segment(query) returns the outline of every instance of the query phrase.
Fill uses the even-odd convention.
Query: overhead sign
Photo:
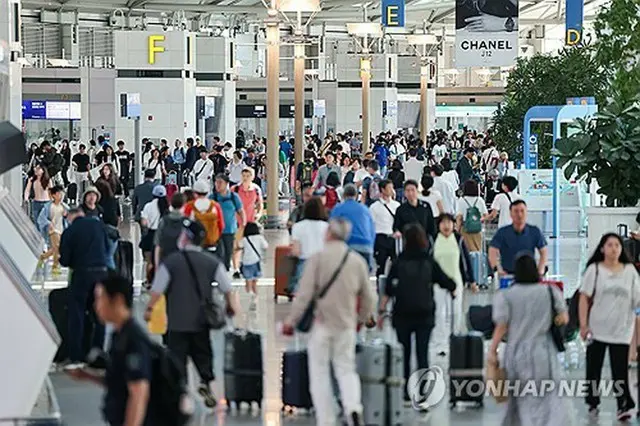
[[[566,34],[565,43],[570,46],[577,45],[582,42],[583,28],[584,0],[566,0],[566,9],[565,13],[566,19]]]
[[[81,120],[81,102],[39,101],[24,100],[22,103],[22,118],[25,120]]]
[[[382,0],[382,25],[385,27],[405,27],[405,0]]]
[[[483,1],[469,0],[456,0],[456,67],[500,67],[513,65],[518,55],[518,0],[487,0]]]
[[[313,101],[313,116],[321,118],[326,116],[326,101],[323,99],[316,99],[314,100]]]
[[[159,53],[165,52],[165,47],[161,43],[165,41],[165,35],[150,35],[148,38],[148,63],[152,65],[156,63],[156,54]]]

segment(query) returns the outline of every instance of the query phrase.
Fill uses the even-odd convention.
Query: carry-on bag
[[[308,355],[306,349],[301,349],[299,343],[299,338],[296,334],[295,340],[296,342],[294,348],[283,353],[282,376],[282,399],[284,411],[293,411],[293,409],[303,409],[308,410],[312,409],[313,405],[312,399],[310,393],[310,383],[308,369]]]
[[[403,362],[403,347],[399,344],[379,340],[357,345],[356,350],[357,370],[361,380],[361,386],[363,406],[363,420],[365,425],[378,426],[399,426],[403,424],[403,401],[404,391]]]
[[[285,296],[292,300],[292,295],[287,291],[290,279],[295,272],[296,262],[296,258],[291,256],[291,246],[278,246],[275,250],[275,274],[274,299],[276,302],[279,296]]]
[[[484,381],[483,369],[484,367],[484,349],[483,334],[478,332],[473,331],[465,334],[456,334],[452,333],[450,336],[449,361],[449,372],[450,382],[449,386],[450,394],[450,408],[455,408],[458,402],[473,402],[477,408],[483,407],[484,392],[476,392],[477,389],[473,386],[463,385],[473,381]],[[451,323],[454,324],[454,309],[452,305],[451,312]]]
[[[485,339],[491,339],[494,328],[492,317],[492,305],[481,306],[477,305],[470,305],[467,317],[467,325],[468,329],[482,333]]]
[[[230,407],[233,402],[239,409],[242,402],[250,405],[254,402],[261,408],[263,397],[263,379],[264,373],[263,366],[262,335],[244,330],[237,329],[233,331],[225,333],[225,350],[224,375],[225,395]]]
[[[52,319],[61,338],[61,343],[54,357],[53,361],[57,363],[67,360],[69,356],[67,344],[68,342],[68,288],[53,289],[49,294],[48,299],[49,311]],[[91,343],[94,326],[91,314],[86,310],[84,318],[84,328],[82,344],[83,351],[85,356],[89,353],[91,347]]]

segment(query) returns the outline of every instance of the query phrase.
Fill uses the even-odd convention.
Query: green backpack
[[[468,201],[463,196],[463,199],[468,206],[464,220],[463,225],[465,232],[470,233],[478,233],[482,231],[482,223],[481,218],[482,216],[479,209],[476,205],[478,201],[477,198],[473,205],[470,205]]]

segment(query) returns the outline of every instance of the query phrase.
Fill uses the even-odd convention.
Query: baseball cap
[[[160,185],[156,185],[153,189],[152,191],[152,195],[159,198],[168,196],[167,195],[166,189],[164,186]]]
[[[183,228],[188,237],[194,245],[200,245],[204,239],[206,235],[206,230],[200,222],[188,219],[183,219]]]
[[[202,194],[208,194],[210,190],[209,186],[206,182],[202,181],[196,181],[194,185],[193,186],[193,190],[195,193]]]

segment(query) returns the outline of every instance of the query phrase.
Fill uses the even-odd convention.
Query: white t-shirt
[[[291,239],[299,243],[300,247],[300,259],[306,260],[323,249],[325,243],[326,233],[328,226],[328,222],[319,220],[309,220],[305,219],[293,225]]]
[[[456,188],[453,187],[450,182],[441,177],[436,176],[434,179],[434,184],[432,189],[437,191],[441,193],[442,199],[443,207],[447,213],[454,214],[457,200],[456,195]]]
[[[508,197],[505,193],[501,193],[495,196],[490,209],[499,211],[499,216],[498,227],[500,228],[512,224],[512,220],[510,214],[510,206],[512,202],[522,198],[518,195],[513,193],[509,193]],[[511,200],[508,200],[510,196]]]
[[[457,215],[462,217],[463,223],[466,216],[467,210],[470,206],[472,207],[475,205],[483,216],[488,213],[485,202],[481,197],[473,197],[465,196],[458,199],[456,211]]]
[[[242,172],[246,166],[246,165],[241,159],[241,161],[237,163],[233,162],[229,165],[229,180],[234,183],[240,183],[242,179]]]
[[[446,146],[444,144],[440,145],[436,145],[432,150],[432,154],[436,162],[439,163],[445,158],[447,154],[447,150]]]
[[[253,236],[243,238],[240,243],[240,247],[243,249],[242,256],[242,263],[245,265],[252,265],[260,262],[264,258],[264,254],[268,247],[268,243],[263,235],[251,235]],[[249,239],[255,248],[255,250],[248,241]]]
[[[414,157],[408,159],[404,166],[405,176],[406,180],[414,180],[419,183],[421,179],[423,172],[424,166],[423,162],[419,161]]]
[[[196,161],[192,172],[195,179],[198,180],[208,182],[211,180],[214,169],[213,163],[210,159],[206,158],[204,160],[201,158]]]
[[[362,168],[356,171],[354,175],[354,182],[357,183],[361,183],[365,178],[370,176],[366,169]]]
[[[442,178],[449,182],[455,189],[459,188],[460,184],[459,177],[456,171],[454,170],[449,170],[451,171],[447,171],[443,172]]]
[[[615,273],[606,268],[601,262],[599,265],[591,264],[586,270],[582,278],[581,292],[590,297],[595,293],[592,306],[589,313],[589,327],[595,340],[612,344],[630,344],[633,334],[636,315],[635,311],[640,305],[640,278],[633,264],[627,264],[621,272]]]
[[[394,200],[385,201],[381,198],[372,204],[369,209],[374,223],[376,234],[381,234],[389,236],[393,234],[393,225],[395,218],[396,209],[400,206],[400,203]]]
[[[158,207],[158,199],[154,199],[146,204],[143,209],[141,213],[141,218],[146,220],[148,223],[147,227],[152,230],[157,230],[161,219],[162,218]]]
[[[428,196],[425,196],[421,194],[417,198],[422,201],[426,201],[431,207],[434,218],[438,217],[442,213],[438,207],[437,203],[438,201],[442,202],[443,200],[442,194],[438,191],[432,188]]]

